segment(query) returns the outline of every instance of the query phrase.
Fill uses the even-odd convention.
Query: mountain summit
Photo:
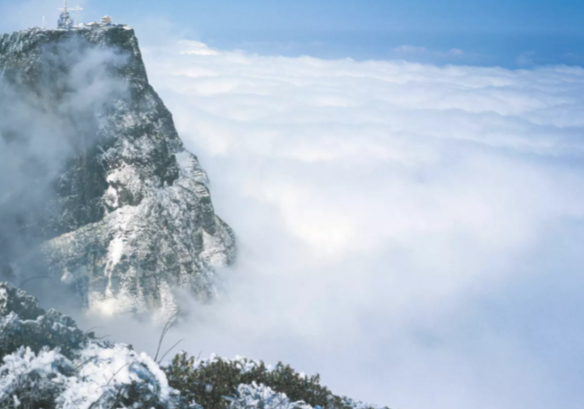
[[[28,279],[32,275],[52,278],[72,291],[87,309],[104,313],[157,311],[166,317],[177,309],[173,288],[187,289],[203,300],[213,299],[215,292],[215,268],[233,263],[236,251],[234,234],[228,225],[215,215],[210,195],[207,176],[195,156],[186,150],[176,131],[171,114],[149,83],[136,36],[130,27],[104,27],[99,29],[57,30],[29,30],[0,36],[0,203],[0,274],[11,281]]]

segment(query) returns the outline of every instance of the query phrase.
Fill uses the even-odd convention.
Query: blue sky
[[[427,0],[411,0],[407,2],[392,0],[300,0],[249,0],[245,1],[229,0],[204,1],[200,0],[176,0],[172,1],[134,0],[121,1],[105,0],[95,4],[91,7],[122,16],[162,15],[186,26],[192,25],[201,29],[286,30],[328,30],[339,31],[346,30],[446,32],[510,32],[519,31],[533,33],[581,32],[584,18],[584,3],[574,0],[551,1],[547,0],[478,0],[474,1],[458,0],[431,1]]]
[[[206,42],[212,46],[228,49],[236,48],[264,54],[295,56],[304,54],[324,58],[397,59],[440,64],[500,65],[513,68],[550,64],[584,65],[584,2],[575,0],[480,0],[474,1],[452,0],[437,1],[423,0],[400,1],[390,0],[299,0],[295,1],[283,0],[174,0],[161,2],[150,0],[103,1],[79,0],[86,9],[82,16],[85,21],[97,19],[106,13],[113,16],[115,20],[133,25],[144,34],[154,22],[162,22],[189,38]],[[32,0],[27,3],[34,7],[22,8],[19,1],[20,15],[13,19],[9,12],[0,24],[8,31],[34,24],[45,14],[50,25],[57,18],[54,10],[61,2],[57,0]],[[0,8],[5,9],[16,3],[0,0]],[[452,48],[463,52],[451,53]]]
[[[108,0],[100,3],[100,8],[131,21],[139,18],[144,13],[167,18],[191,33],[193,37],[219,47],[243,49],[250,52],[295,56],[305,54],[326,58],[391,59],[395,58],[434,63],[452,63],[481,65],[526,66],[548,64],[584,64],[584,2],[573,0],[480,0],[476,1],[458,0],[433,1],[425,0],[398,1],[392,0],[312,0],[186,1],[179,0],[164,2],[131,0],[124,3]],[[417,52],[395,52],[403,44],[420,48]],[[461,49],[465,55],[443,56],[451,49]]]

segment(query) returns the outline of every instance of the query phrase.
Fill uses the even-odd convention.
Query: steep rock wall
[[[121,311],[158,311],[166,316],[177,308],[173,288],[187,289],[203,300],[213,298],[215,291],[215,267],[233,263],[236,254],[234,233],[214,212],[206,175],[195,156],[185,149],[175,129],[172,116],[149,83],[134,30],[113,26],[98,30],[48,31],[34,29],[0,37],[0,108],[0,144],[5,156],[16,158],[0,169],[0,188],[6,192],[0,199],[0,272],[6,276],[25,278],[21,271],[41,270],[70,288],[87,308],[109,314]]]

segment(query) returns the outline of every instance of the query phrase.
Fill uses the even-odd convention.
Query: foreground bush
[[[355,408],[364,409],[372,407],[334,395],[328,388],[321,385],[319,375],[307,376],[298,373],[288,365],[279,363],[273,368],[267,367],[264,363],[243,359],[229,360],[217,357],[213,357],[204,361],[199,361],[185,353],[180,353],[173,359],[172,364],[165,368],[170,386],[180,391],[182,396],[189,400],[194,400],[205,409],[223,409],[233,406],[239,406],[242,391],[239,385],[263,385],[280,394],[285,394],[289,402],[302,402],[315,408],[334,409],[344,409]]]

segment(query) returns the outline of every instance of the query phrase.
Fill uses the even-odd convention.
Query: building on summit
[[[128,25],[122,24],[113,24],[111,17],[107,15],[102,18],[100,23],[93,22],[87,23],[80,23],[79,13],[85,9],[78,6],[75,8],[68,8],[68,4],[67,0],[64,0],[64,6],[58,9],[61,13],[58,20],[57,28],[61,30],[86,29],[98,29],[102,27],[123,27],[129,29]],[[69,12],[76,12],[76,17],[74,20]]]
[[[81,28],[85,27],[86,28],[92,29],[96,29],[100,27],[101,25],[98,23],[94,22],[90,22],[90,23],[83,24],[82,22],[81,27]]]

